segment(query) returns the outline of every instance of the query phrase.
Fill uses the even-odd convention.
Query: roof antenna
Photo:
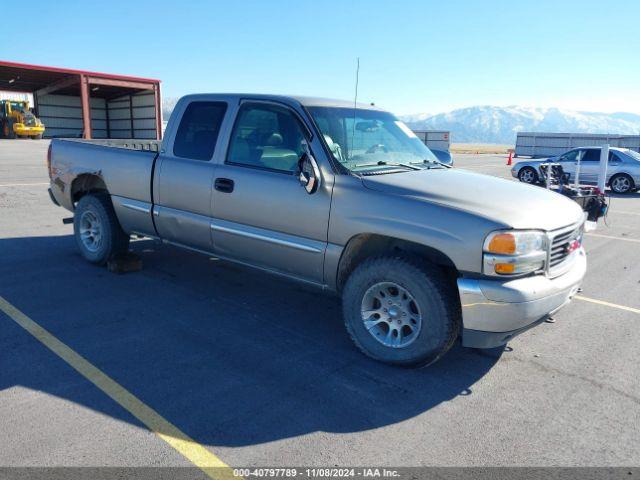
[[[360,66],[359,57],[357,57],[356,75],[355,86],[354,106],[353,117],[352,133],[351,146],[351,150],[353,150],[354,139],[355,133],[356,111],[357,107],[358,87],[359,79],[359,70]]]

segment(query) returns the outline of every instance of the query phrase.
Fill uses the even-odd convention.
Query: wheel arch
[[[607,182],[607,184],[610,188],[612,182],[614,178],[622,176],[624,176],[628,177],[631,181],[632,189],[638,187],[638,183],[635,180],[633,176],[629,173],[622,171],[624,172],[616,172],[615,174],[611,175]]]
[[[89,193],[103,193],[108,194],[109,192],[105,182],[104,181],[101,176],[93,173],[84,173],[77,176],[72,183],[70,193],[72,205],[74,205],[85,195]]]
[[[365,260],[375,256],[386,255],[406,255],[419,258],[442,268],[454,282],[458,275],[458,270],[451,258],[439,250],[429,246],[415,242],[394,237],[370,233],[362,233],[354,236],[348,241],[341,254],[336,274],[336,290],[341,292],[346,280],[356,267]]]

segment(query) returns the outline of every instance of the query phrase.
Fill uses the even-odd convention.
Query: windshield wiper
[[[392,166],[401,167],[413,170],[421,170],[423,169],[414,165],[396,162],[379,161],[372,164],[360,164],[355,166],[354,168],[364,167],[379,166]]]
[[[442,166],[446,168],[452,168],[452,166],[444,163],[436,159],[425,159],[424,158],[423,163],[431,163],[436,164]]]

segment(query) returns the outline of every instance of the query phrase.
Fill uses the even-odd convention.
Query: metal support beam
[[[160,84],[155,84],[154,87],[155,114],[156,122],[156,139],[161,141],[162,137],[162,108],[161,103]]]
[[[79,76],[74,75],[68,78],[65,78],[47,86],[35,92],[37,95],[41,96],[52,93],[59,90],[75,85],[79,83]]]
[[[153,90],[155,84],[142,82],[121,80],[110,79],[95,77],[86,77],[89,84],[110,86],[135,89],[144,90]]]
[[[133,101],[133,96],[129,94],[129,107],[130,123],[131,135],[131,139],[135,138],[134,120]]]
[[[83,138],[88,139],[92,139],[91,122],[91,117],[90,104],[88,83],[86,75],[80,75],[80,93],[82,109],[83,129]]]

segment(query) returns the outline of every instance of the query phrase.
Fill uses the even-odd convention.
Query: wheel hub
[[[390,348],[402,348],[407,346],[415,340],[420,332],[422,324],[422,314],[412,294],[405,288],[393,282],[379,282],[370,287],[365,293],[362,302],[361,309],[362,319],[367,330],[377,341]]]
[[[630,184],[627,178],[625,177],[619,177],[614,179],[612,186],[615,192],[624,192],[630,188]]]
[[[102,223],[99,217],[93,211],[86,211],[81,215],[79,228],[80,234],[80,238],[84,247],[91,252],[97,252],[100,248],[102,244]]]

